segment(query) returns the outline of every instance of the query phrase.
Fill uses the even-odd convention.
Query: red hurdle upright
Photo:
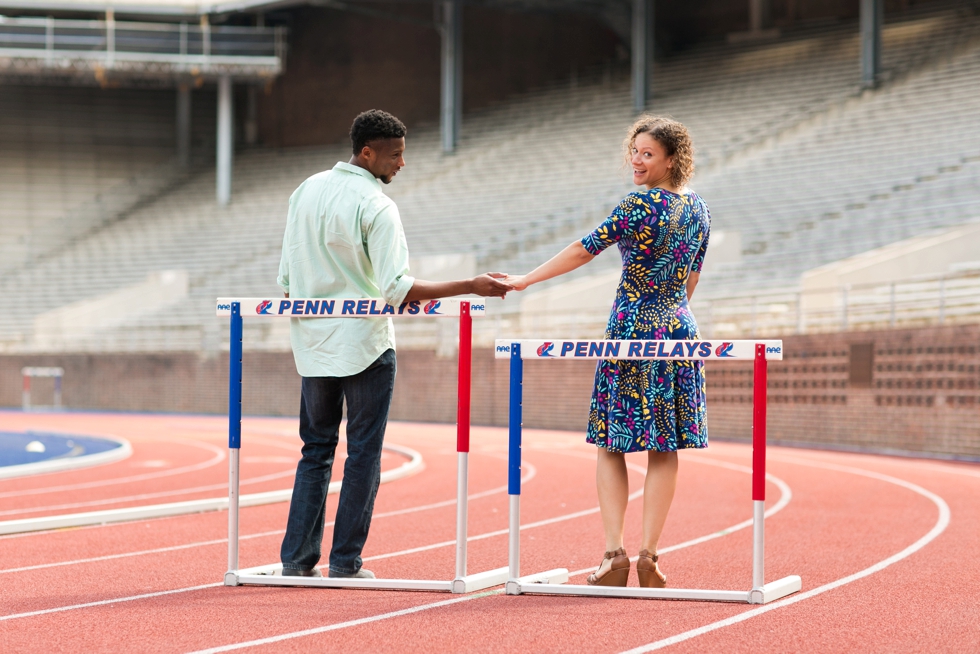
[[[764,523],[766,486],[767,394],[767,373],[766,344],[756,343],[753,370],[753,408],[752,431],[753,452],[752,483],[753,515],[753,586],[752,593],[762,592],[764,585]],[[750,596],[750,603],[764,603],[764,593],[759,602],[753,602]]]

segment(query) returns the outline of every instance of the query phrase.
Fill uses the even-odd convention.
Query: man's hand
[[[507,292],[514,290],[513,286],[505,281],[500,281],[506,279],[507,275],[503,273],[493,272],[480,275],[469,280],[472,288],[471,292],[484,297],[505,297]]]
[[[412,287],[405,297],[404,301],[428,300],[461,295],[474,294],[486,297],[505,297],[507,292],[513,290],[513,286],[506,281],[507,274],[502,273],[486,273],[473,278],[441,282],[434,282],[416,279]]]

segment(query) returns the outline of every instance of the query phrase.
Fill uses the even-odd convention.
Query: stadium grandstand
[[[887,3],[877,0],[835,9],[818,2],[713,2],[703,12],[638,2],[203,2],[152,0],[104,5],[91,1],[23,2],[0,0],[0,120],[2,195],[0,352],[15,362],[58,353],[221,353],[229,338],[212,310],[218,296],[275,296],[286,201],[300,181],[349,157],[345,131],[351,115],[370,106],[389,108],[410,124],[408,166],[386,190],[399,204],[416,273],[436,280],[487,269],[526,272],[593,227],[630,188],[620,151],[624,127],[642,110],[674,116],[690,127],[698,150],[694,187],[712,209],[711,250],[694,305],[704,331],[722,337],[835,333],[972,323],[980,319],[980,124],[980,14],[973,3],[944,1]],[[602,334],[619,273],[619,256],[608,252],[567,280],[493,305],[493,318],[476,324],[477,346],[487,347],[501,330],[529,336],[558,328],[572,338]],[[452,353],[456,336],[428,322],[398,326],[401,348]],[[246,324],[249,348],[285,353],[290,349],[286,324]],[[358,54],[353,42],[367,28],[375,39],[408,48],[412,55]]]
[[[980,0],[0,0],[0,652],[503,652],[980,652],[977,545],[980,484]],[[623,140],[642,114],[669,116],[689,128],[696,166],[688,184],[710,210],[709,241],[701,273],[692,275],[705,213],[659,196],[662,252],[627,238],[628,271],[617,247],[586,257],[614,228],[586,239],[644,179],[670,193],[686,167],[683,138],[668,169],[666,134],[640,134],[631,164]],[[381,188],[398,208],[415,280],[399,308],[370,297],[380,243],[395,243],[393,212],[377,213],[360,252],[347,206],[379,207],[372,183],[398,167],[400,124],[387,111],[406,125],[405,166]],[[518,292],[525,275],[561,251],[560,265],[588,264]],[[289,227],[290,198],[301,183],[340,162],[353,163],[297,192]],[[290,296],[277,284],[286,229]],[[345,292],[320,293],[341,267]],[[398,356],[376,317],[391,315]],[[438,297],[447,289],[473,289],[470,297]],[[301,235],[322,226],[323,247]]]

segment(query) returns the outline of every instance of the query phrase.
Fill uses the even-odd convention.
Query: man
[[[322,576],[317,568],[324,528],[326,494],[331,475],[345,397],[347,402],[347,455],[329,562],[329,577],[374,578],[373,573],[362,568],[361,552],[366,541],[380,479],[380,457],[396,370],[393,327],[389,318],[357,318],[349,319],[292,319],[290,333],[295,362],[302,379],[299,432],[304,443],[297,470],[281,556],[284,576]],[[400,120],[382,110],[371,110],[358,115],[351,126],[352,158],[306,180],[290,197],[278,282],[287,296],[322,298],[383,298],[388,304],[466,294],[501,297],[513,287],[497,280],[505,275],[494,273],[452,282],[426,282],[409,276],[407,245],[396,204],[382,192],[381,183],[388,184],[404,166],[406,128]]]

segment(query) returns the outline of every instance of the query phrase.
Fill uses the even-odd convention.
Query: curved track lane
[[[622,651],[664,648],[674,651],[933,651],[937,650],[980,651],[980,620],[974,595],[980,584],[980,567],[971,560],[980,521],[978,466],[771,448],[767,530],[767,579],[800,573],[805,592],[768,606],[536,596],[507,597],[495,591],[461,597],[427,593],[218,586],[224,568],[226,513],[214,513],[0,538],[0,641],[7,652],[58,649],[131,651],[133,643],[154,651],[430,651],[434,649],[581,651]],[[751,577],[749,479],[750,447],[716,442],[707,452],[683,453],[678,493],[662,542],[662,565],[673,586],[746,588]],[[446,425],[392,424],[388,439],[422,452],[427,467],[419,475],[381,487],[365,556],[379,576],[451,577],[455,476],[454,428]],[[522,571],[564,566],[583,575],[597,564],[603,545],[593,483],[595,451],[576,434],[528,431],[525,441],[527,483],[522,501]],[[505,430],[474,428],[470,488],[470,572],[506,564]],[[258,477],[293,467],[282,458],[296,456],[295,420],[246,420],[249,474]],[[110,416],[103,429],[144,433],[151,440],[172,431],[173,443],[185,438],[221,446],[224,421],[203,417]],[[259,565],[276,561],[287,505],[279,504],[242,510],[242,565]],[[224,464],[196,471],[86,488],[111,489],[119,497],[200,487],[223,482]],[[98,482],[94,477],[67,478],[60,474],[34,479],[29,489]],[[629,507],[627,545],[632,554],[638,545],[640,501]],[[8,497],[10,509],[29,498],[62,495],[42,492]],[[108,479],[146,475],[105,467]],[[639,490],[642,475],[633,471],[630,489]],[[173,467],[201,464],[202,460],[173,462]],[[132,442],[138,457],[140,439],[121,433]],[[0,484],[0,493],[22,488]],[[162,484],[147,492],[143,483]]]

